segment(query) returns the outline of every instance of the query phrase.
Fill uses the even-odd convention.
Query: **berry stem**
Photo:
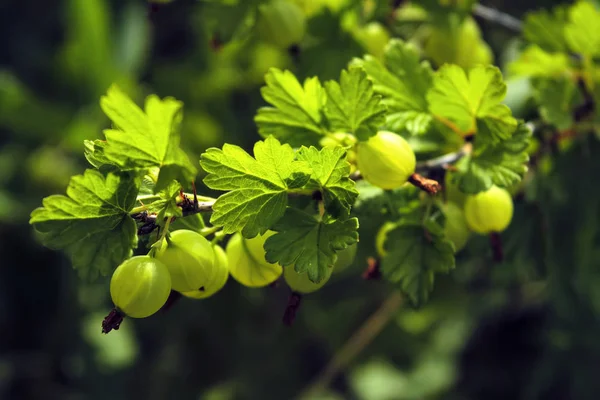
[[[499,233],[495,232],[494,232],[489,235],[490,239],[490,243],[492,248],[493,256],[493,260],[496,262],[502,262],[503,258],[504,258],[503,253],[503,249],[501,237]]]
[[[296,315],[299,308],[301,304],[302,296],[301,294],[296,292],[292,292],[289,297],[282,321],[287,326],[291,326],[295,320]]]
[[[116,308],[113,308],[110,312],[104,319],[102,322],[102,333],[107,334],[112,330],[118,330],[125,316],[125,315]]]
[[[436,180],[429,179],[417,173],[414,173],[409,177],[408,182],[430,194],[437,194],[442,188],[439,182],[435,181]]]
[[[167,300],[161,309],[161,312],[166,312],[170,309],[182,298],[182,294],[179,292],[172,290],[171,291]]]

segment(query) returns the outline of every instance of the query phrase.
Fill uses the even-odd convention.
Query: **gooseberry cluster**
[[[164,307],[173,291],[191,299],[205,299],[215,294],[225,286],[229,275],[244,286],[255,288],[267,286],[278,280],[283,273],[286,282],[293,292],[304,294],[314,292],[326,284],[334,270],[341,271],[353,263],[356,252],[356,244],[340,251],[334,267],[328,269],[326,276],[318,283],[311,282],[306,273],[297,273],[292,265],[285,268],[278,264],[268,262],[265,257],[264,242],[276,232],[268,231],[264,234],[248,239],[237,233],[230,237],[225,250],[220,246],[212,243],[199,233],[184,229],[171,232],[155,245],[148,255],[132,257],[117,267],[113,274],[110,284],[110,292],[115,308],[103,323],[103,332],[107,333],[112,329],[118,329],[123,317],[140,318],[150,317]]]

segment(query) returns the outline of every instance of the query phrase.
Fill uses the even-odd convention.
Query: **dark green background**
[[[3,0],[0,7],[0,399],[290,399],[312,380],[345,341],[393,290],[380,282],[364,282],[360,277],[378,225],[361,221],[361,251],[354,265],[319,292],[307,297],[292,329],[280,324],[288,293],[286,288],[247,289],[230,279],[223,291],[204,301],[182,300],[168,312],[143,320],[125,320],[121,330],[102,336],[99,322],[111,308],[107,277],[93,283],[81,282],[65,256],[41,247],[28,224],[29,213],[47,195],[63,192],[70,177],[86,168],[82,140],[98,138],[108,122],[99,109],[98,100],[112,82],[118,82],[140,102],[149,92],[184,100],[183,143],[194,163],[205,148],[231,142],[249,149],[258,138],[252,116],[263,103],[259,90],[267,66],[290,68],[300,77],[336,78],[349,59],[364,53],[356,41],[341,33],[336,15],[326,13],[310,20],[309,31],[321,40],[320,45],[304,48],[296,60],[283,51],[267,57],[252,40],[236,49],[213,51],[207,29],[216,22],[224,38],[242,6],[220,13],[199,2],[182,0],[150,10],[145,2],[131,0]],[[453,274],[438,278],[431,302],[418,312],[404,307],[334,382],[329,399],[596,399],[600,388],[600,191],[598,187],[600,143],[588,135],[556,157],[552,174],[529,183],[533,201],[517,198],[514,222],[504,235],[506,262],[492,265],[487,238],[475,238],[458,258]],[[486,21],[479,22],[499,61],[509,56],[516,35]],[[528,10],[551,5],[551,1],[486,2],[518,17]],[[520,118],[535,115],[527,105],[515,111]]]

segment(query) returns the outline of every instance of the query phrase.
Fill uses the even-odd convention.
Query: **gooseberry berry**
[[[506,229],[511,221],[513,213],[513,203],[510,194],[504,189],[493,185],[487,190],[477,194],[468,196],[465,202],[464,209],[467,224],[472,231],[482,234],[486,234],[494,232],[500,232]]]
[[[157,312],[166,302],[171,291],[171,278],[168,269],[165,264],[154,258],[147,256],[135,256],[125,261],[117,267],[112,276],[110,284],[110,292],[113,303],[119,310],[127,316],[135,318],[145,318]]]
[[[358,41],[368,53],[378,58],[382,58],[387,44],[390,39],[390,35],[386,28],[381,24],[377,22],[371,22],[356,30],[355,37]]]
[[[172,289],[181,292],[193,291],[198,290],[206,285],[213,272],[215,257],[214,251],[209,241],[204,237],[198,233],[190,230],[183,229],[171,232],[167,239],[167,245],[157,251],[156,258],[161,261],[168,267],[171,277]]]
[[[182,292],[183,295],[190,298],[201,299],[212,296],[223,288],[229,275],[228,258],[223,248],[217,245],[216,244],[213,248],[215,255],[215,267],[212,275],[208,280],[204,287],[194,291]]]
[[[445,222],[444,229],[445,237],[453,243],[455,248],[455,252],[457,252],[464,248],[469,238],[471,233],[467,224],[463,210],[460,206],[452,202],[448,202],[442,207],[445,217]]]
[[[333,273],[337,273],[341,272],[347,268],[353,263],[356,256],[357,250],[357,244],[355,243],[336,253],[337,255],[337,259],[334,265],[333,269]]]
[[[276,263],[269,263],[265,258],[264,244],[267,238],[276,233],[268,230],[265,234],[257,236],[251,239],[246,239],[239,232],[231,236],[226,248],[226,252],[229,263],[230,273],[233,278],[243,285],[250,287],[262,287],[271,284],[281,276],[282,272],[282,266]]]
[[[405,184],[411,175],[415,172],[416,162],[416,158],[412,149],[406,140],[400,136],[392,132],[386,131],[379,131],[377,134],[371,137],[366,141],[357,143],[356,148],[356,156],[357,166],[365,180],[374,185],[384,189],[395,189]]]
[[[325,277],[321,281],[317,283],[312,282],[309,278],[307,272],[299,273],[295,271],[293,266],[285,267],[283,272],[284,278],[289,287],[295,292],[303,294],[311,293],[319,289],[325,285],[331,277],[334,268],[327,268]]]
[[[285,49],[300,42],[304,36],[306,29],[306,18],[302,9],[296,4],[287,0],[273,0],[264,4],[259,7],[259,13],[256,25],[257,32],[262,40],[275,46]]]

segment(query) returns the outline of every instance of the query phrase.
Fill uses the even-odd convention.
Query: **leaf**
[[[98,169],[108,165],[112,166],[110,160],[106,157],[104,153],[106,145],[107,145],[106,141],[100,140],[96,140],[92,141],[88,140],[84,140],[84,154],[89,163],[93,166]]]
[[[125,171],[142,171],[154,167],[161,168],[155,188],[155,193],[165,188],[176,178],[181,183],[193,181],[197,173],[197,169],[191,164],[187,156],[179,146],[179,135],[176,130],[176,126],[180,120],[182,103],[172,98],[159,99],[156,95],[151,95],[146,98],[144,111],[139,108],[130,98],[113,84],[109,89],[106,95],[101,98],[100,105],[104,112],[116,125],[117,129],[108,129],[104,131],[108,145],[104,147],[104,154],[109,161]]]
[[[386,47],[383,63],[371,55],[367,55],[362,59],[354,59],[352,64],[362,66],[373,83],[373,88],[375,92],[383,96],[382,104],[388,106],[388,123],[393,123],[396,130],[405,129],[412,134],[419,134],[424,132],[429,121],[422,116],[428,114],[428,104],[425,95],[431,86],[433,74],[430,65],[426,62],[421,62],[418,49],[410,43],[406,43],[399,39],[392,39]]]
[[[521,123],[510,139],[495,145],[479,145],[477,136],[475,142],[475,149],[472,156],[463,158],[456,165],[458,171],[455,176],[461,191],[468,194],[475,194],[488,189],[494,184],[501,187],[507,188],[519,182],[527,171],[527,163],[529,159],[527,149],[532,132],[526,124]]]
[[[72,177],[65,195],[53,195],[43,199],[43,206],[32,211],[30,222],[36,230],[42,233],[42,241],[47,247],[58,250],[64,250],[70,257],[74,268],[79,271],[80,276],[93,280],[100,274],[107,275],[125,259],[130,257],[137,244],[136,223],[128,214],[135,204],[139,183],[130,175],[109,173],[105,178],[98,170],[86,170],[85,174]]]
[[[509,71],[513,76],[530,77],[557,77],[570,75],[570,64],[568,56],[564,53],[550,53],[535,45],[530,45],[522,52],[518,59],[509,64]]]
[[[325,277],[328,268],[332,268],[337,259],[336,252],[342,250],[358,241],[358,219],[352,218],[341,221],[326,218],[320,221],[312,215],[294,208],[288,208],[284,216],[273,228],[277,233],[265,241],[266,259],[272,263],[278,263],[284,267],[294,264],[294,269],[299,273],[307,272],[309,279],[317,284]]]
[[[597,28],[600,27],[600,13],[596,7],[591,3],[586,1],[579,1],[569,9],[569,22],[564,28],[564,33],[565,39],[572,51],[588,57],[592,57],[600,55],[600,30]]]
[[[325,147],[320,150],[312,146],[309,148],[303,146],[297,153],[297,159],[301,161],[305,161],[313,171],[310,178],[310,182],[313,188],[322,191],[325,208],[329,213],[335,217],[348,217],[350,210],[358,195],[354,182],[349,177],[350,169],[350,165],[346,158],[346,151],[341,147]]]
[[[383,259],[381,265],[383,275],[388,281],[398,284],[399,288],[408,298],[413,306],[418,307],[427,301],[433,288],[435,273],[447,273],[455,267],[454,248],[451,242],[443,237],[443,231],[440,226],[439,229],[426,229],[419,223],[407,221],[403,221],[387,233],[384,247],[387,253]]]
[[[161,198],[147,205],[147,212],[157,214],[157,222],[161,222],[168,217],[182,217],[182,209],[177,204],[177,198],[181,190],[181,186],[177,181],[173,181],[165,188],[157,193]]]
[[[223,226],[224,233],[231,234],[239,231],[248,239],[265,232],[282,217],[288,203],[287,190],[300,187],[307,183],[310,178],[311,170],[306,163],[294,159],[295,155],[290,145],[281,143],[273,136],[258,142],[254,146],[254,158],[236,145],[224,144],[223,149],[211,148],[201,155],[200,165],[208,174],[203,181],[210,189],[228,191],[217,199],[213,207],[213,212],[210,222],[214,225]]]
[[[323,122],[323,108],[327,100],[326,93],[317,77],[306,79],[304,85],[300,84],[292,72],[271,68],[265,77],[267,86],[261,88],[261,93],[264,99],[274,107],[261,107],[254,119],[258,127],[259,134],[265,138],[271,135],[283,142],[295,147],[303,145],[318,145],[319,141],[326,132]]]
[[[435,75],[432,88],[427,95],[431,112],[435,115],[454,123],[463,135],[477,131],[478,140],[494,144],[510,137],[516,128],[517,122],[512,116],[509,108],[501,103],[504,99],[507,90],[500,71],[496,66],[477,66],[466,72],[458,66],[446,64],[439,69]]]
[[[374,135],[385,120],[386,107],[381,104],[381,96],[375,95],[371,84],[363,70],[357,67],[351,67],[348,71],[342,70],[339,83],[332,81],[325,82],[325,87],[328,97],[325,113],[329,121],[331,130],[354,134],[359,140],[365,140]]]
[[[536,86],[534,93],[535,98],[540,109],[540,114],[545,121],[561,130],[571,127],[574,123],[573,117],[574,103],[578,93],[575,83],[569,79],[564,78],[559,80],[551,80],[545,79],[540,81]]]
[[[564,37],[564,28],[567,22],[567,12],[566,7],[557,7],[551,12],[544,10],[528,13],[524,20],[523,29],[523,35],[529,41],[537,45],[542,49],[549,52],[566,52],[567,48]]]

